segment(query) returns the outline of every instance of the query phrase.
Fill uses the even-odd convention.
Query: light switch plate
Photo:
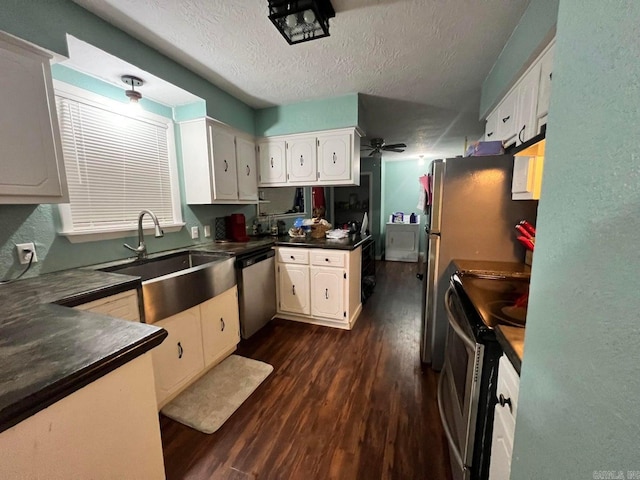
[[[198,239],[199,237],[199,227],[197,226],[192,226],[191,229],[191,238],[194,239]]]
[[[211,226],[209,225],[204,225],[204,237],[206,238],[210,238],[211,236]]]

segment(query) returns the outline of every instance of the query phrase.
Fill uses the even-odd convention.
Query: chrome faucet
[[[136,253],[139,260],[140,259],[146,258],[147,254],[146,243],[145,245],[144,239],[143,224],[142,224],[144,215],[147,214],[151,217],[152,220],[155,225],[155,237],[159,238],[164,236],[163,230],[161,228],[157,218],[155,214],[149,210],[144,209],[140,213],[138,219],[138,240],[139,244],[138,247],[133,247],[127,244],[124,244],[124,247]]]

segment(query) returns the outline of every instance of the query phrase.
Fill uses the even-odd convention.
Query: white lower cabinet
[[[161,408],[211,367],[217,364],[233,352],[240,340],[239,329],[239,315],[236,286],[201,304],[155,323],[155,325],[167,330],[168,336],[163,343],[152,351],[158,408]]]
[[[306,315],[310,314],[310,295],[309,267],[305,265],[287,264],[278,265],[278,289],[279,293],[278,306],[280,311]]]
[[[346,317],[346,310],[344,306],[346,279],[346,273],[342,268],[326,267],[315,267],[311,272],[311,295],[312,315],[315,316],[339,319]]]
[[[168,336],[163,343],[152,351],[156,386],[156,393],[159,405],[174,393],[184,386],[204,368],[203,352],[200,319],[200,307],[196,306],[159,322],[154,325],[164,328],[168,332]]]
[[[519,386],[519,376],[507,357],[503,355],[499,360],[498,381],[496,394],[498,401],[495,408],[489,476],[489,480],[509,480],[516,418]]]
[[[359,247],[352,251],[328,249],[318,249],[277,247],[276,259],[277,291],[278,300],[277,307],[278,316],[282,318],[310,323],[346,329],[351,329],[361,310],[361,261],[362,249]]]
[[[203,350],[205,367],[215,364],[217,360],[231,349],[234,349],[240,340],[239,319],[239,314],[237,306],[237,289],[233,288],[228,290],[224,293],[200,305]]]

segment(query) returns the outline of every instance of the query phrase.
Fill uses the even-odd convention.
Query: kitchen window
[[[128,236],[137,230],[138,213],[147,208],[156,214],[161,225],[167,231],[176,231],[184,225],[182,221],[175,150],[173,120],[139,109],[133,110],[131,105],[117,102],[67,84],[55,82],[55,93],[70,199],[70,204],[60,205],[62,233],[73,242],[80,242]],[[145,227],[153,228],[150,220],[146,219]]]

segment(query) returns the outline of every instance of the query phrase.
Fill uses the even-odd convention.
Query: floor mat
[[[231,355],[189,387],[163,408],[161,412],[168,417],[202,432],[209,434],[219,429],[224,423],[268,376],[273,370],[273,366],[259,361],[235,355]]]

